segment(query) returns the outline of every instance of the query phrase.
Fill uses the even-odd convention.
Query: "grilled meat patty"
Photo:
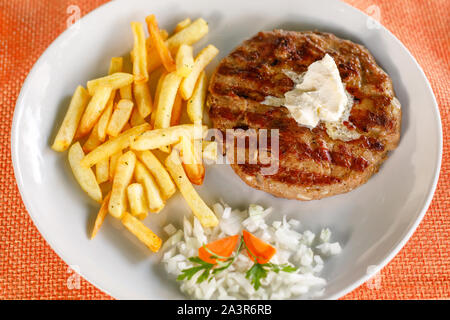
[[[303,200],[312,200],[347,192],[366,182],[379,168],[390,150],[395,149],[400,139],[401,111],[399,102],[395,97],[391,79],[376,63],[373,57],[366,48],[350,41],[341,39],[329,33],[274,30],[270,32],[261,32],[241,45],[221,61],[211,79],[207,101],[209,108],[209,115],[214,127],[225,133],[225,129],[279,129],[279,149],[278,170],[273,174],[266,175],[261,173],[261,169],[267,164],[252,163],[230,164],[235,172],[250,186],[270,193],[279,197]],[[285,92],[292,90],[294,83],[282,70],[291,70],[299,74],[306,72],[310,64],[323,58],[327,53],[333,57],[347,91],[354,97],[354,103],[348,120],[345,124],[350,130],[356,130],[360,135],[359,139],[348,141],[334,140],[330,138],[322,122],[312,130],[298,124],[291,116],[287,108],[270,106],[261,103],[268,95],[282,98]],[[238,152],[238,146],[234,145],[233,150],[227,149],[228,154]]]

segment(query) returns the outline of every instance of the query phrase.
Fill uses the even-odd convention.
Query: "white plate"
[[[23,87],[15,110],[12,133],[12,155],[17,182],[26,207],[38,229],[53,248],[67,264],[78,267],[82,276],[99,288],[116,298],[165,299],[183,298],[175,283],[168,278],[157,261],[160,256],[152,254],[123,229],[115,220],[108,217],[95,241],[88,240],[88,232],[98,207],[80,189],[71,174],[65,155],[54,152],[49,147],[67,107],[70,97],[77,85],[106,74],[110,57],[126,54],[132,46],[132,36],[129,22],[135,20],[143,21],[146,14],[155,13],[163,28],[172,29],[176,22],[187,16],[205,18],[210,24],[210,34],[198,44],[197,49],[211,42],[220,49],[220,55],[210,67],[209,71],[240,42],[261,30],[280,28],[295,30],[318,30],[332,32],[339,36],[364,44],[393,79],[394,87],[403,109],[402,138],[399,146],[370,181],[350,193],[318,201],[306,202],[279,199],[247,187],[225,164],[207,168],[206,179],[199,192],[209,205],[221,198],[233,206],[242,207],[254,202],[275,208],[273,219],[285,214],[299,218],[305,227],[316,231],[325,225],[334,230],[333,239],[342,242],[343,253],[327,261],[323,276],[329,281],[323,298],[337,298],[357,287],[392,259],[409,238],[421,220],[429,205],[437,182],[442,148],[442,134],[439,113],[435,99],[423,71],[401,43],[383,27],[378,28],[363,13],[339,1],[247,1],[237,0],[217,1],[203,0],[186,2],[173,0],[151,1],[124,0],[111,2],[90,13],[76,25],[61,35],[46,51],[34,66]],[[176,221],[190,210],[178,194],[159,215],[148,218],[145,222],[161,234],[158,225],[167,221]],[[369,275],[366,268],[372,265],[376,266]]]

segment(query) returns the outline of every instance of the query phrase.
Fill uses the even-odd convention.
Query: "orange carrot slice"
[[[150,35],[150,40],[157,51],[165,68],[168,72],[172,72],[176,70],[176,64],[169,51],[161,35],[157,22],[155,15],[152,14],[146,17],[147,28]]]
[[[263,264],[268,263],[273,256],[276,252],[276,249],[274,247],[258,238],[249,232],[244,229],[243,236],[244,242],[247,248],[248,254],[251,260],[255,262],[254,256],[259,264]]]
[[[216,260],[211,258],[211,252],[218,256],[224,257],[218,260],[222,261],[226,258],[230,257],[234,250],[239,239],[239,235],[235,235],[217,240],[208,244],[204,248],[203,246],[199,248],[199,258],[208,263],[216,264]],[[206,247],[210,252],[208,252],[205,248]]]

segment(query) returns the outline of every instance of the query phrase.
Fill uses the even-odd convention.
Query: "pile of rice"
[[[301,227],[299,221],[294,219],[287,220],[284,216],[282,221],[275,221],[268,225],[266,219],[272,210],[271,208],[266,209],[257,205],[250,205],[249,210],[233,210],[225,204],[216,203],[213,208],[217,216],[221,217],[219,226],[212,228],[203,229],[199,221],[194,217],[192,224],[185,216],[182,230],[177,230],[171,223],[164,228],[165,232],[170,236],[162,248],[163,256],[162,260],[168,273],[177,277],[182,270],[194,266],[187,258],[198,255],[198,249],[204,244],[229,236],[240,234],[245,229],[261,239],[274,246],[277,250],[270,262],[277,264],[289,263],[299,269],[293,273],[281,272],[269,272],[267,278],[261,280],[262,286],[256,291],[245,275],[254,263],[248,257],[244,248],[229,268],[214,276],[211,281],[196,283],[200,271],[190,280],[179,281],[181,291],[191,298],[198,299],[285,299],[293,297],[319,297],[323,292],[323,288],[326,283],[325,279],[318,277],[324,265],[323,258],[341,253],[341,248],[338,242],[330,243],[331,233],[329,229],[323,229],[318,237],[312,232],[308,230],[302,232],[296,231]]]

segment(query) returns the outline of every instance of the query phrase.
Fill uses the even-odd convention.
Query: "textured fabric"
[[[112,298],[82,279],[79,288],[70,289],[67,284],[71,274],[67,266],[53,251],[38,232],[26,211],[15,182],[11,160],[10,139],[11,126],[15,103],[22,84],[33,64],[56,37],[66,28],[67,20],[71,13],[69,5],[77,5],[83,15],[107,1],[104,0],[0,0],[0,173],[0,295],[0,299],[109,299]],[[427,214],[412,238],[394,259],[382,270],[380,275],[347,295],[343,299],[423,299],[450,298],[449,230],[450,188],[449,120],[450,32],[450,1],[446,0],[346,0],[352,5],[374,16],[401,40],[416,58],[428,77],[438,101],[443,124],[444,140],[444,153],[440,178],[436,193]]]

